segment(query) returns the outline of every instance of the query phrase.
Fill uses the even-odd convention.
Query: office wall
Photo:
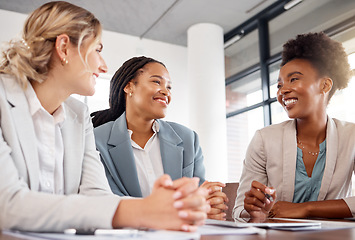
[[[184,47],[151,40],[141,39],[140,38],[108,31],[103,31],[103,39],[104,49],[102,53],[109,69],[108,73],[109,75],[114,74],[117,69],[121,66],[124,61],[134,56],[138,56],[143,55],[151,57],[163,62],[167,67],[170,73],[170,76],[173,82],[173,94],[172,101],[167,114],[166,120],[174,121],[184,125],[189,126],[189,104],[187,70],[187,48]],[[27,15],[3,10],[0,9],[0,43],[3,43],[15,37],[20,37],[20,33]],[[100,81],[109,81],[104,79]]]

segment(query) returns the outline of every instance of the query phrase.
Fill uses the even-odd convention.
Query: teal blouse
[[[295,186],[293,199],[293,203],[299,203],[311,201],[317,201],[320,189],[324,171],[326,159],[326,140],[319,145],[319,153],[315,164],[313,170],[311,177],[308,177],[303,160],[303,155],[301,149],[297,147],[297,157],[295,177]]]

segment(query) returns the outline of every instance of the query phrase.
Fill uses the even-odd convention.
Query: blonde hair
[[[0,64],[0,73],[4,73],[14,75],[25,89],[29,81],[35,81],[42,82],[47,78],[48,72],[51,68],[50,60],[54,49],[57,36],[64,33],[68,35],[71,43],[77,46],[79,51],[81,45],[86,38],[93,36],[94,39],[89,48],[93,47],[94,43],[98,41],[101,36],[102,29],[99,20],[90,12],[82,8],[67,2],[60,1],[46,3],[31,13],[25,23],[22,36],[22,40],[13,40],[9,42],[9,46],[2,53],[3,60]]]

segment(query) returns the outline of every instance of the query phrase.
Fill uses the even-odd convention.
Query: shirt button
[[[46,184],[47,187],[50,187],[51,185],[49,181],[47,181]]]

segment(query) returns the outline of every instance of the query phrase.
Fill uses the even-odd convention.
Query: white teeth
[[[161,99],[157,99],[155,100],[166,104],[167,104],[167,101],[165,101]]]
[[[283,101],[285,106],[286,106],[290,104],[298,102],[297,101],[297,99],[288,99]]]

